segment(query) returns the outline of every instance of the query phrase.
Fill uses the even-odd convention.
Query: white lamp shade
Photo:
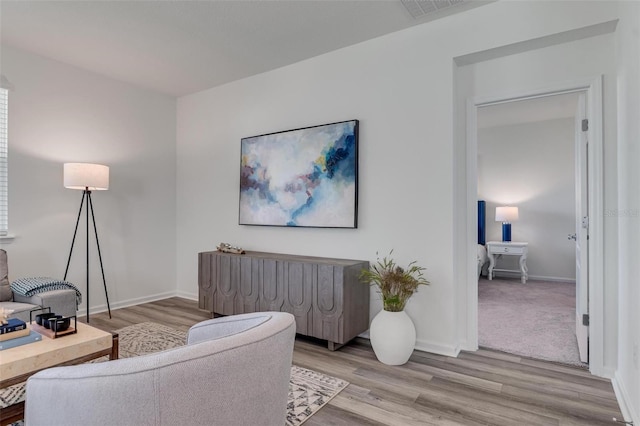
[[[109,167],[104,165],[84,163],[64,163],[64,184],[65,188],[72,189],[84,190],[87,188],[90,190],[108,190],[109,186]]]
[[[518,207],[506,206],[501,207],[496,207],[495,221],[509,223],[518,220],[519,215],[518,212]]]

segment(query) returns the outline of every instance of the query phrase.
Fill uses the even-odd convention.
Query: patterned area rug
[[[314,371],[296,366],[292,366],[288,398],[286,426],[297,426],[303,423],[346,387],[349,383],[343,380]],[[177,347],[184,345],[186,341],[186,333],[153,322],[146,322],[116,330],[119,334],[119,345],[120,358],[134,357]],[[16,403],[24,399],[24,384],[20,384],[0,390],[0,408]],[[106,358],[94,361],[99,362],[106,361]],[[15,426],[22,425],[19,421]]]

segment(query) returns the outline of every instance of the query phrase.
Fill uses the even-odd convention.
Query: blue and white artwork
[[[302,227],[357,228],[358,120],[347,121],[252,137],[243,138],[241,142],[240,210],[239,224]]]

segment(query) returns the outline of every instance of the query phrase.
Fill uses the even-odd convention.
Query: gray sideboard
[[[369,285],[359,281],[360,270],[369,268],[369,261],[325,258],[249,251],[242,255],[212,251],[199,253],[199,307],[214,314],[229,315],[260,311],[284,311],[292,314],[296,317],[297,333],[326,340],[330,350],[335,350],[369,328],[369,304],[370,296]]]

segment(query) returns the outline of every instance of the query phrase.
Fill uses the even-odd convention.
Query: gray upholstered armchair
[[[26,322],[30,320],[30,310],[42,307],[50,307],[52,312],[67,317],[75,315],[77,310],[76,299],[76,291],[65,289],[47,291],[28,297],[12,292],[9,281],[8,274],[8,260],[6,251],[0,248],[0,307],[15,311],[9,316],[14,317]]]
[[[27,426],[116,425],[243,425],[283,426],[285,422],[289,381],[295,332],[295,322],[292,314],[277,312],[263,312],[224,317],[202,322],[193,326],[189,331],[186,346],[157,353],[107,362],[47,369],[31,377],[27,382],[25,420]]]

